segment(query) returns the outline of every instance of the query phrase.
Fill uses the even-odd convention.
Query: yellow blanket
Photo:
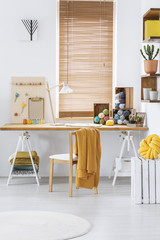
[[[17,154],[15,162],[14,166],[15,165],[19,166],[22,165],[32,165],[31,160],[29,154],[29,152],[17,152]],[[39,165],[39,157],[38,157],[36,152],[34,151],[31,152],[34,163],[35,164]],[[10,156],[9,160],[11,164],[12,164],[14,156],[14,154]]]
[[[95,129],[81,129],[77,131],[76,130],[75,152],[76,155],[78,155],[78,159],[76,175],[76,187],[81,187],[91,189],[98,186],[100,173],[100,169],[101,149],[100,138],[100,134],[99,130]]]

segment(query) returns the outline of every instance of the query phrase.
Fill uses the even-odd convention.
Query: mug
[[[154,101],[158,100],[158,91],[150,91],[150,100]]]
[[[143,88],[143,99],[146,100],[150,100],[150,93],[149,95],[150,91],[152,91],[152,88]]]

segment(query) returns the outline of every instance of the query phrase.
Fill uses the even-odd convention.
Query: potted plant
[[[160,49],[158,48],[154,56],[154,49],[155,51],[154,45],[151,46],[147,44],[147,46],[144,45],[144,51],[146,55],[146,57],[144,54],[141,48],[140,50],[141,54],[145,60],[144,61],[144,71],[148,74],[153,74],[157,72],[158,62],[158,60],[154,60],[157,56],[159,53],[159,51]]]
[[[138,115],[137,116],[136,123],[139,124],[143,123],[142,122],[142,117]]]
[[[136,118],[134,114],[132,115],[133,114],[129,115],[129,123],[131,124],[135,124],[136,122]]]

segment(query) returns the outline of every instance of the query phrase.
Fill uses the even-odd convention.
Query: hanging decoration
[[[28,33],[24,40],[28,40],[30,41],[37,40],[37,34],[38,24],[38,20],[31,20],[23,19],[21,20],[23,24],[26,29],[25,33],[29,32]]]

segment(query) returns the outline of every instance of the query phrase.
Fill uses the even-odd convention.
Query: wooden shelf
[[[154,100],[156,101],[148,100],[141,100],[141,102],[150,103],[160,103],[160,100]]]
[[[132,108],[113,108],[113,110],[130,110],[134,108]]]
[[[150,42],[159,43],[160,43],[160,37],[155,37],[153,36],[148,38],[144,40],[143,39],[143,43],[150,43],[148,42],[152,43]]]
[[[150,8],[143,16],[143,42],[156,42],[160,43],[160,37],[156,36],[152,36],[146,39],[145,38],[145,21],[150,20],[159,20],[160,14],[160,8]]]
[[[160,73],[155,73],[157,74],[147,74],[140,76],[143,78],[147,78],[154,77],[158,78],[156,77],[160,77]]]
[[[153,20],[159,20],[160,8],[151,8],[143,15],[143,19],[146,20],[152,19]]]

